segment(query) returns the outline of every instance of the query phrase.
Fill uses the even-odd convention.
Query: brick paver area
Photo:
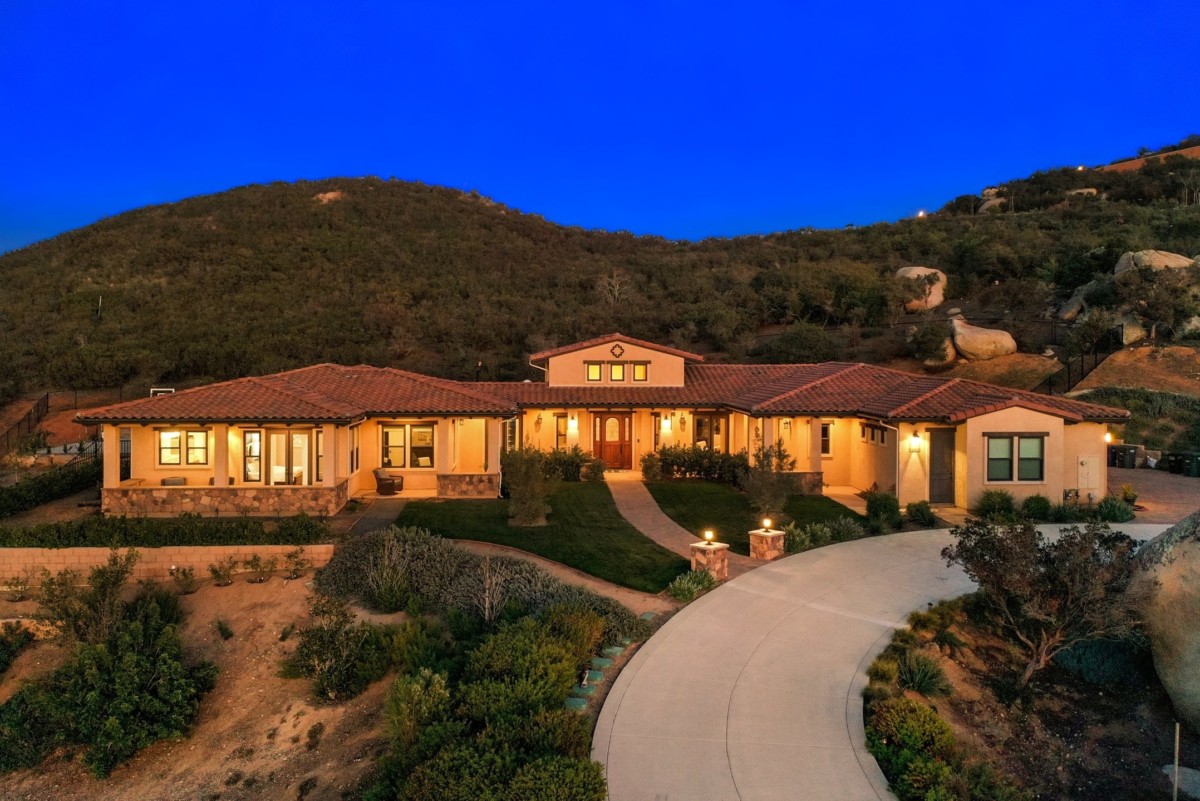
[[[1137,512],[1136,523],[1174,523],[1200,509],[1200,478],[1193,478],[1158,470],[1109,468],[1109,494],[1119,495],[1121,485],[1131,484],[1138,494],[1137,504],[1146,508]]]

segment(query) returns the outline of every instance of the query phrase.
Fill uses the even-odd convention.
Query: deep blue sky
[[[1200,131],[1200,81],[1195,64],[1200,18],[1197,0],[876,3],[638,2],[571,3],[335,2],[70,2],[0,2],[0,253],[128,209],[257,182],[338,176],[393,176],[473,190],[560,223],[690,238],[897,219],[996,182],[1053,166],[1102,163]]]

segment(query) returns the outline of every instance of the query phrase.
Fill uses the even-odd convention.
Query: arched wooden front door
[[[605,412],[593,414],[593,454],[604,461],[607,467],[613,469],[632,469],[632,415],[627,412]]]

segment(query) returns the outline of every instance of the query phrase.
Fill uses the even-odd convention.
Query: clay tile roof
[[[488,415],[513,414],[517,410],[509,401],[485,394],[472,386],[393,369],[364,366],[351,367],[323,364],[268,376],[244,378],[181,391],[173,394],[135,400],[83,412],[77,419],[86,424],[109,422],[266,422],[271,421],[346,422],[370,414],[477,414]]]
[[[685,351],[616,333],[612,333],[581,342],[566,345],[532,354],[529,361],[536,362],[545,361],[551,357],[617,341],[636,345],[641,347],[676,356],[692,361],[703,362],[705,357]]]

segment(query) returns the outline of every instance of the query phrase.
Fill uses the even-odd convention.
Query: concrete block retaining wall
[[[241,561],[256,554],[265,559],[276,557],[281,571],[284,566],[284,555],[299,546],[293,545],[231,545],[227,546],[170,546],[158,548],[135,548],[139,555],[132,578],[168,579],[171,566],[192,567],[198,579],[210,579],[208,566],[232,556]],[[108,559],[110,552],[109,548],[80,547],[59,549],[41,548],[0,548],[0,582],[15,576],[21,576],[31,569],[38,575],[43,567],[53,573],[69,568],[78,571],[84,578],[93,566],[104,564]],[[335,547],[331,544],[304,545],[304,559],[308,559],[312,567],[321,567],[329,562]]]

